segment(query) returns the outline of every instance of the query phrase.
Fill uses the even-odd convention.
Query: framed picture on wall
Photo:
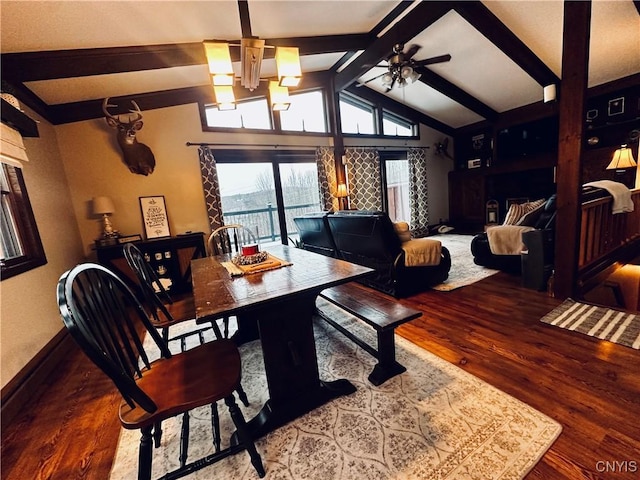
[[[170,232],[167,213],[164,196],[150,196],[146,197],[139,197],[140,204],[145,231],[146,239],[166,237],[170,236]]]

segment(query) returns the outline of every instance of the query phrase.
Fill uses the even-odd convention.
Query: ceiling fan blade
[[[420,50],[421,46],[416,44],[412,44],[409,48],[404,54],[406,60],[410,59]]]
[[[451,60],[451,55],[449,54],[433,57],[427,59],[415,61],[413,62],[415,66],[423,66],[440,63],[447,62]]]
[[[364,82],[356,84],[356,87],[360,87],[365,85],[381,77],[387,73],[385,72],[383,73],[378,75],[374,77],[369,79]]]
[[[381,67],[388,68],[388,64],[383,64],[380,63],[376,64],[365,64],[364,63],[363,68],[369,69],[377,67]]]

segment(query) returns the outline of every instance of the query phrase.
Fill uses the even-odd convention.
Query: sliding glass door
[[[239,223],[255,232],[259,236],[261,244],[276,243],[288,243],[288,238],[297,239],[297,234],[293,218],[304,213],[321,210],[317,170],[314,152],[294,153],[290,152],[227,151],[215,153],[223,213],[224,224]]]

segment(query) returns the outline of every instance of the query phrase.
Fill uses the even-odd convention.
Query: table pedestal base
[[[254,440],[263,436],[283,425],[336,398],[340,396],[347,395],[354,393],[356,389],[352,383],[345,379],[340,379],[334,381],[326,382],[321,380],[319,388],[312,393],[308,394],[301,398],[299,397],[290,401],[285,401],[275,402],[272,400],[268,400],[258,414],[246,423],[249,432]],[[235,431],[231,437],[231,445],[238,445],[237,433]]]

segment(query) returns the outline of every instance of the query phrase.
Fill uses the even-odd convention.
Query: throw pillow
[[[538,221],[541,215],[545,209],[545,204],[543,203],[536,208],[524,214],[516,224],[516,225],[521,226],[529,226],[534,227]]]
[[[545,204],[545,199],[540,199],[532,202],[528,202],[520,204],[513,204],[511,205],[503,223],[503,225],[517,225],[521,218],[528,213],[534,210],[540,206]]]

